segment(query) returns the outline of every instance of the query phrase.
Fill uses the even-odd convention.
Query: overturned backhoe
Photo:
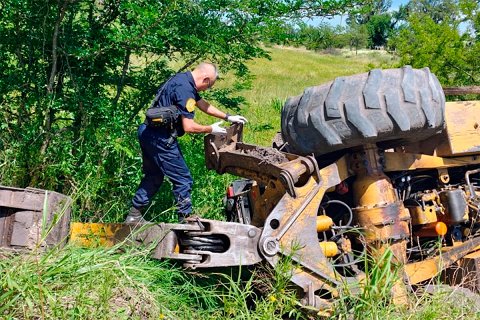
[[[436,77],[427,69],[417,70],[407,66],[401,69],[373,70],[368,73],[340,78],[320,86],[307,88],[301,96],[289,98],[282,111],[282,131],[274,140],[273,147],[261,147],[243,143],[241,125],[232,125],[224,137],[209,135],[205,137],[206,166],[220,174],[228,173],[241,177],[228,188],[226,198],[226,222],[192,217],[182,224],[155,224],[143,226],[140,233],[137,225],[72,223],[70,241],[87,242],[92,235],[100,235],[105,243],[114,243],[130,237],[132,241],[156,244],[152,257],[180,260],[186,268],[202,269],[216,267],[253,265],[265,261],[274,266],[286,255],[295,262],[290,281],[297,287],[302,304],[319,310],[327,309],[349,283],[360,291],[365,256],[378,257],[388,250],[392,252],[406,285],[416,285],[439,275],[450,284],[465,283],[473,290],[480,291],[480,191],[477,183],[480,176],[480,101],[446,102],[444,93]],[[15,221],[15,206],[11,204],[0,219]],[[6,208],[6,200],[0,206]]]

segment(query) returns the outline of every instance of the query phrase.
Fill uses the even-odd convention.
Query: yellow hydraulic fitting
[[[339,252],[338,248],[336,243],[331,241],[324,241],[319,243],[321,249],[326,257],[332,257],[338,254]]]
[[[323,215],[318,215],[316,221],[316,228],[317,232],[324,232],[330,230],[333,225],[333,221],[329,216]]]

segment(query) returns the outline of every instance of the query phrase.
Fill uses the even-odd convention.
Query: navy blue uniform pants
[[[191,200],[191,192],[193,181],[189,170],[186,164],[176,139],[172,141],[170,138],[170,133],[165,130],[147,127],[144,123],[138,127],[138,137],[142,151],[143,167],[144,176],[132,201],[133,206],[138,209],[147,206],[163,182],[165,176],[167,176],[173,185],[173,192],[179,217],[185,217],[191,214],[192,209]],[[171,143],[169,146],[169,138]]]

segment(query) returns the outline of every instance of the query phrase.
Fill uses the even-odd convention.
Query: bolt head
[[[271,237],[270,237],[263,242],[262,248],[265,255],[269,256],[273,256],[279,252],[279,250],[280,250],[278,241],[275,238]]]

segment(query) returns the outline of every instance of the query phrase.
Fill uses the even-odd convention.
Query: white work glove
[[[239,123],[244,124],[248,122],[246,118],[242,116],[238,115],[229,115],[226,120],[232,123]]]
[[[211,133],[215,135],[225,135],[227,132],[225,128],[221,127],[221,125],[223,122],[222,120],[211,125],[212,131]]]

